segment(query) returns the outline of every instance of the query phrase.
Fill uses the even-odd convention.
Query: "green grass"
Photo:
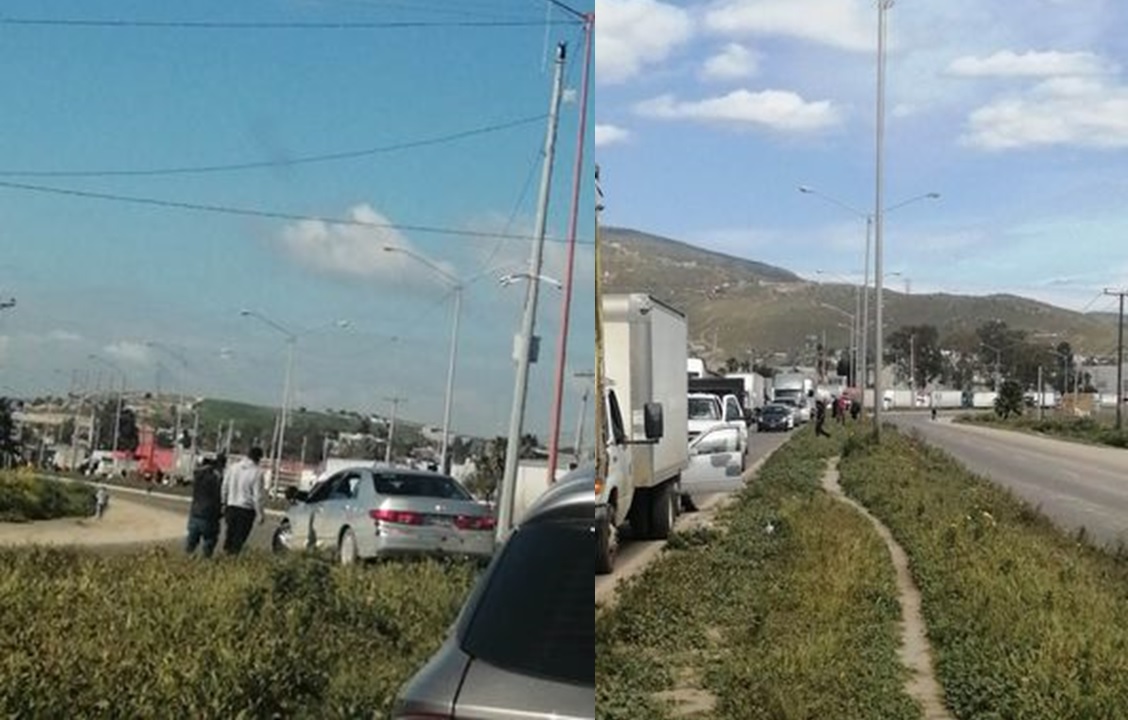
[[[959,422],[1049,435],[1057,438],[1090,444],[1104,445],[1123,448],[1128,447],[1128,430],[1117,431],[1107,418],[1099,417],[1076,417],[1046,413],[1044,419],[1038,419],[1036,410],[1032,411],[1028,409],[1025,414],[1005,420],[993,413],[984,413],[964,414],[955,418]]]
[[[72,483],[40,478],[26,471],[0,473],[0,522],[24,522],[69,517],[83,517],[93,515],[95,488],[87,483]]]
[[[704,716],[736,720],[817,718],[894,720],[920,717],[920,709],[904,692],[905,676],[897,658],[899,607],[890,555],[866,519],[817,488],[828,458],[839,451],[839,441],[817,439],[805,428],[766,462],[757,479],[722,516],[716,528],[676,535],[661,558],[623,589],[615,607],[596,615],[597,717],[603,720],[661,719],[671,717],[672,706],[655,694],[686,686],[706,690],[717,698],[714,711]]]
[[[7,717],[382,718],[388,715],[396,691],[440,644],[477,574],[472,565],[423,562],[340,568],[303,556],[280,558],[260,554],[202,563],[157,548],[139,553],[102,555],[74,550],[33,548],[0,551],[0,713]]]
[[[879,447],[862,440],[848,442],[841,468],[844,487],[890,527],[911,558],[913,572],[922,592],[926,622],[949,705],[959,718],[1044,718],[1048,720],[1125,717],[1128,705],[1128,571],[1123,561],[1066,536],[1035,510],[1007,492],[961,468],[952,458],[920,441],[902,436],[889,426]]]

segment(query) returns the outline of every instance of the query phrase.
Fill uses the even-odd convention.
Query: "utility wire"
[[[343,22],[259,21],[151,21],[127,19],[36,18],[0,17],[0,25],[23,27],[47,27],[125,29],[245,30],[387,30],[421,28],[495,28],[540,27],[546,22],[542,20],[450,20]],[[561,19],[550,22],[560,25],[575,25],[578,21]]]
[[[505,234],[483,231],[422,225],[373,222],[353,219],[339,218],[201,203],[166,200],[154,198],[88,191],[5,181],[0,181],[0,188],[134,204],[220,214],[297,221],[313,221],[333,225],[352,226],[489,239],[500,238],[531,241],[537,239],[529,235]],[[545,238],[549,242],[566,242],[565,238]],[[580,244],[593,245],[593,241],[585,241]]]
[[[562,2],[559,0],[547,0],[549,4],[558,7],[574,17],[582,21],[587,19],[587,14],[579,11]]]
[[[509,129],[544,120],[548,115],[534,116],[439,136],[375,147],[315,155],[301,156],[290,159],[221,164],[143,169],[46,170],[0,170],[0,177],[146,177],[231,172],[319,163],[353,159],[369,156],[447,143]]]

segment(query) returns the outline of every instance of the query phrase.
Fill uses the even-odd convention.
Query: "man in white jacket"
[[[224,552],[229,555],[236,555],[241,551],[252,530],[256,515],[260,524],[264,521],[263,500],[264,471],[259,465],[264,451],[258,447],[253,447],[246,458],[230,467],[224,476],[221,492],[226,527],[224,543]]]

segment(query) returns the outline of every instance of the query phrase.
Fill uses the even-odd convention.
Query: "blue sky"
[[[152,388],[160,361],[169,368],[163,386],[182,384],[192,393],[277,404],[282,384],[282,335],[238,313],[248,307],[296,330],[321,328],[298,341],[296,402],[307,407],[387,411],[386,395],[408,396],[400,414],[432,424],[441,422],[452,304],[445,280],[404,254],[383,252],[386,244],[407,248],[465,279],[480,275],[465,291],[453,425],[461,432],[504,435],[512,396],[512,343],[524,296],[524,283],[502,289],[496,278],[528,267],[531,240],[497,238],[497,234],[532,236],[555,43],[568,42],[567,86],[571,91],[562,107],[549,219],[544,274],[562,279],[579,111],[583,30],[543,2],[424,0],[416,2],[262,0],[236,4],[204,0],[186,5],[143,2],[11,2],[4,7],[7,19],[174,21],[234,23],[331,23],[528,21],[529,26],[336,29],[221,29],[1,24],[0,61],[10,108],[0,116],[0,182],[321,217],[479,232],[474,236],[205,213],[0,187],[4,253],[0,261],[0,295],[17,297],[18,305],[0,318],[3,383],[24,393],[66,390],[72,371],[105,367],[86,358],[93,352],[120,366],[134,387]],[[580,218],[568,370],[590,370],[592,354],[593,124],[589,121]],[[500,125],[513,126],[446,142],[334,161],[211,173],[79,177],[28,173],[175,168],[269,162],[418,142]],[[545,432],[562,294],[543,284],[538,322],[545,350],[531,377],[527,428]],[[571,381],[566,393],[565,428],[578,412],[581,386]],[[183,348],[189,369],[145,342]],[[340,318],[353,323],[348,330],[326,328]]]
[[[1110,0],[900,0],[888,13],[886,207],[936,191],[941,200],[913,202],[885,215],[885,262],[892,288],[915,292],[1016,293],[1076,310],[1113,308],[1115,298],[1096,299],[1103,288],[1128,286],[1128,202],[1128,39],[1128,7]],[[874,119],[877,4],[869,0],[723,0],[671,3],[654,0],[597,0],[597,155],[607,196],[606,222],[649,231],[740,256],[773,263],[813,278],[820,269],[857,281],[862,273],[865,239],[863,219],[819,197],[796,191],[801,184],[868,214],[874,207]]]

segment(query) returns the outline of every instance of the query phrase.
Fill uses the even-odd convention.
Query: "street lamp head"
[[[810,187],[805,185],[801,185],[797,188],[799,192],[809,194],[815,191]]]
[[[939,199],[941,196],[941,194],[937,192],[930,192],[925,195],[926,198],[931,199]]]
[[[401,248],[395,246],[389,245],[384,245],[382,249],[386,252],[398,252]]]
[[[252,310],[246,309],[241,309],[240,311],[240,315],[246,317],[246,316],[250,316],[254,314]]]

